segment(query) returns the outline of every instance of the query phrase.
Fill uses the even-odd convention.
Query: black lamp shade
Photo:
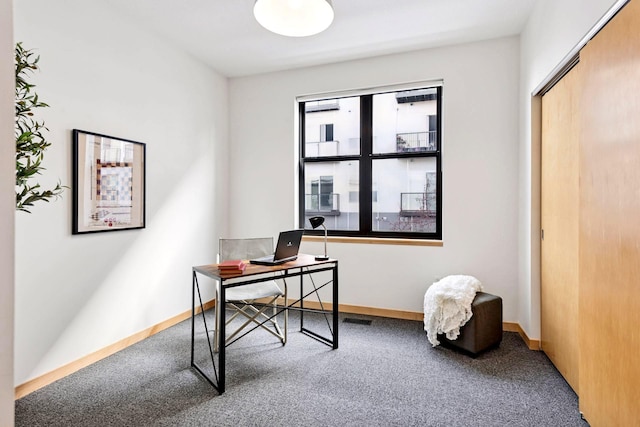
[[[318,227],[324,223],[325,219],[324,217],[320,216],[317,216],[309,218],[309,221],[313,229],[317,228]]]

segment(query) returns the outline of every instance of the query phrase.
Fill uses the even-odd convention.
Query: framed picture
[[[76,234],[145,228],[145,185],[146,145],[139,142],[73,129],[73,192],[72,234]]]

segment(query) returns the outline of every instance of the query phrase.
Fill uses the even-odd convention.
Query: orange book
[[[233,271],[235,272],[244,271],[246,264],[244,261],[240,260],[227,260],[218,264],[218,269],[222,271],[226,271],[230,272]]]

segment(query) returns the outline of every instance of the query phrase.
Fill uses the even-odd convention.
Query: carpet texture
[[[577,397],[543,353],[529,350],[517,334],[506,332],[499,348],[486,352],[475,359],[441,347],[431,348],[421,322],[352,315],[341,315],[339,349],[334,350],[298,332],[297,315],[291,314],[288,341],[284,347],[265,331],[255,331],[227,349],[227,391],[221,396],[190,367],[190,321],[183,322],[24,397],[16,402],[16,426],[386,426],[589,426],[580,418]],[[205,332],[200,328],[196,335],[199,364],[206,364]],[[305,316],[305,326],[312,326],[325,335],[328,326],[321,316]],[[350,319],[371,320],[368,324]]]

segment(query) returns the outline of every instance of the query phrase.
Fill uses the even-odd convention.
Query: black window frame
[[[337,95],[329,94],[324,98],[318,98],[314,100],[338,99],[358,96],[360,100],[360,155],[321,156],[305,158],[306,143],[305,138],[305,104],[312,101],[298,100],[299,125],[299,159],[298,163],[299,197],[298,216],[299,227],[305,229],[305,234],[314,235],[324,235],[324,229],[309,229],[309,224],[305,224],[305,164],[316,163],[327,163],[341,161],[359,161],[359,230],[327,230],[328,236],[336,236],[370,238],[388,238],[438,240],[442,240],[442,193],[443,185],[442,162],[442,85],[426,85],[414,89],[436,89],[437,117],[436,149],[432,151],[414,152],[373,153],[373,96],[380,94],[400,91],[382,89],[378,92],[370,92],[362,94]],[[428,232],[373,231],[372,193],[372,177],[373,161],[381,159],[424,158],[431,157],[436,159],[436,232]],[[413,90],[413,88],[399,90]]]

